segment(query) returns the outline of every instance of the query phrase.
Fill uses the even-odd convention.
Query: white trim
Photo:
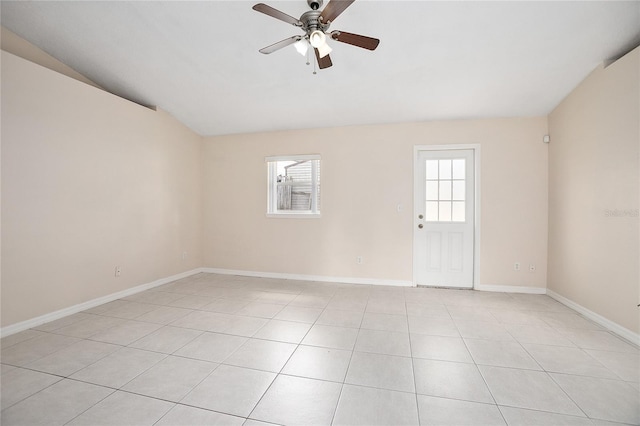
[[[543,287],[524,287],[520,286],[498,285],[487,285],[477,284],[474,289],[479,291],[494,292],[512,293],[535,294],[546,294],[547,289]]]
[[[547,289],[547,294],[554,299],[574,310],[612,332],[632,343],[640,347],[640,334],[634,332],[600,315],[570,300],[551,290]]]
[[[481,144],[475,144],[430,145],[414,145],[414,168],[413,173],[414,177],[413,198],[415,204],[417,181],[418,159],[419,151],[463,150],[474,150],[474,183],[475,187],[474,202],[474,260],[473,283],[472,289],[478,289],[480,273],[480,250],[481,228]],[[412,231],[413,237],[413,251],[412,255],[413,267],[412,285],[417,286],[416,278],[417,274],[416,270],[417,264],[415,257],[417,240],[416,239],[416,233]],[[412,222],[413,226],[417,226],[415,217],[414,217]],[[415,206],[414,204],[412,212],[415,216]]]
[[[291,155],[273,156],[265,157],[265,162],[286,161],[297,161],[316,160],[320,160],[321,156],[318,154],[309,154],[307,155]]]
[[[40,316],[7,326],[0,329],[0,337],[4,337],[68,316],[100,305],[144,291],[148,290],[173,281],[203,272],[203,268],[197,268],[192,270],[156,280],[152,282],[140,285],[78,304]]]
[[[284,279],[307,281],[313,281],[351,284],[395,286],[410,287],[414,285],[411,281],[401,280],[379,279],[351,277],[340,277],[300,274],[280,273],[237,270],[214,268],[203,268],[201,272],[254,277]]]

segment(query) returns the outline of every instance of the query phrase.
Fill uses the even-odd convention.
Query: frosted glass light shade
[[[320,59],[321,58],[323,58],[329,54],[332,50],[327,43],[324,43],[324,44],[318,47],[318,51]]]
[[[303,56],[306,56],[309,45],[306,39],[302,39],[293,44],[295,45],[294,46],[298,53],[299,53]]]
[[[309,39],[310,43],[314,48],[318,48],[323,45],[326,44],[326,37],[325,35],[322,31],[316,30],[310,34]]]

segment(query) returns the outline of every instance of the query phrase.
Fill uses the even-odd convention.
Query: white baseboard
[[[27,320],[4,327],[0,329],[0,337],[5,337],[67,316],[73,314],[119,299],[144,291],[154,288],[167,283],[199,273],[203,272],[203,268],[197,268],[192,270],[156,280],[152,282],[140,285],[121,291],[94,299],[40,316]]]
[[[509,285],[477,285],[473,288],[479,291],[496,292],[513,293],[536,294],[546,294],[546,288],[536,287],[509,286]]]
[[[399,286],[408,287],[414,286],[412,281],[380,279],[349,277],[340,277],[298,274],[280,273],[250,271],[223,269],[216,268],[203,268],[201,272],[215,273],[220,274],[267,278],[286,279],[305,281],[313,281],[339,283],[373,285]]]
[[[570,300],[551,290],[547,289],[547,294],[554,299],[567,306],[619,336],[640,347],[640,334],[634,332],[600,315]]]

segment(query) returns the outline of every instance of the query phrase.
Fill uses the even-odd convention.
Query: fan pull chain
[[[314,61],[314,66],[313,75],[316,75],[317,73],[316,71],[317,61]]]

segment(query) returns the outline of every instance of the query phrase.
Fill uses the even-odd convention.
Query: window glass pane
[[[439,179],[451,179],[451,173],[452,161],[450,160],[439,160]]]
[[[453,161],[453,179],[465,179],[465,159],[456,159],[454,160]]]
[[[294,213],[298,212],[313,213],[320,213],[320,160],[286,160],[269,161],[271,183],[269,187],[269,213]]]
[[[426,179],[438,179],[438,161],[436,160],[427,160],[426,163]]]
[[[452,181],[440,181],[439,184],[439,200],[451,200],[452,193],[451,182]]]
[[[453,181],[453,200],[465,200],[465,181]]]
[[[426,205],[426,220],[429,221],[438,221],[438,202],[427,202]]]
[[[463,201],[461,202],[453,202],[452,209],[452,220],[455,221],[460,222],[464,222],[465,220],[465,202]]]
[[[451,202],[440,202],[439,205],[439,221],[443,222],[447,221],[445,222],[451,221]]]
[[[438,200],[438,181],[427,181],[426,184],[426,199],[429,200]]]

